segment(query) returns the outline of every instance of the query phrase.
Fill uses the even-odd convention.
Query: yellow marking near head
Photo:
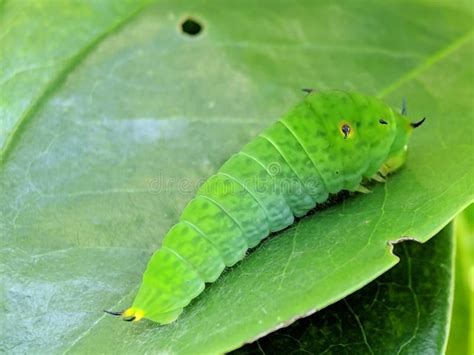
[[[388,158],[383,164],[379,171],[385,176],[397,170],[405,163],[407,156],[407,149],[405,145],[404,148],[396,154]]]

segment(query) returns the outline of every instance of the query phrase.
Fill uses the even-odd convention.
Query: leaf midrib
[[[381,98],[385,97],[400,87],[404,84],[414,79],[421,74],[432,67],[435,64],[442,60],[461,47],[468,41],[470,40],[474,33],[474,30],[471,30],[453,41],[447,46],[436,52],[430,56],[422,63],[406,73],[393,83],[385,88],[381,90],[377,96]]]
[[[0,154],[0,166],[5,163],[17,140],[15,138],[20,135],[25,125],[35,114],[41,107],[44,102],[54,93],[56,89],[60,87],[65,80],[85,59],[95,48],[107,38],[117,32],[137,17],[141,13],[143,9],[149,5],[149,2],[146,3],[128,15],[117,21],[101,33],[94,37],[75,54],[69,60],[65,60],[63,66],[44,86],[42,91],[32,101],[21,117],[19,118],[6,138]]]

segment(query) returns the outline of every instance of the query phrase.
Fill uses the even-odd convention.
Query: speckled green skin
[[[300,217],[333,194],[343,190],[353,191],[358,188],[363,177],[369,178],[393,155],[400,154],[401,149],[405,148],[411,131],[408,121],[377,99],[359,94],[339,91],[329,91],[310,94],[299,104],[234,155],[201,187],[196,196],[185,208],[178,223],[168,232],[160,249],[153,255],[143,276],[143,282],[132,308],[144,311],[144,317],[160,323],[169,323],[176,319],[184,307],[204,289],[205,283],[215,281],[226,266],[231,266],[243,258],[248,248],[253,247],[272,232],[278,231],[292,224],[295,216]],[[352,131],[345,137],[341,129],[343,124],[348,124]],[[388,124],[380,124],[379,119],[384,120]]]

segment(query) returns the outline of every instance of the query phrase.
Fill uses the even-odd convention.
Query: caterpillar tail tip
[[[144,311],[140,309],[133,307],[126,309],[122,316],[122,318],[124,321],[131,322],[137,322],[143,318],[144,316]]]
[[[144,311],[140,309],[134,308],[128,308],[127,310],[119,311],[112,311],[104,310],[105,313],[118,317],[121,317],[124,321],[131,322],[136,322],[140,320],[144,317]]]
[[[121,315],[125,312],[123,311],[115,311],[103,310],[105,314],[106,313],[114,316],[123,316]]]

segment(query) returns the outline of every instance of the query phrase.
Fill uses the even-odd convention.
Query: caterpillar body
[[[271,233],[284,229],[293,223],[295,217],[302,217],[317,205],[327,200],[328,196],[343,190],[364,192],[362,182],[371,179],[383,182],[383,177],[399,168],[406,160],[407,144],[412,130],[423,122],[410,123],[404,114],[405,108],[400,115],[377,98],[355,93],[333,90],[322,92],[309,92],[305,99],[226,161],[222,167],[201,186],[196,195],[185,208],[178,223],[171,228],[163,240],[161,247],[154,253],[143,275],[143,282],[131,307],[122,312],[107,312],[117,315],[128,321],[137,321],[144,318],[163,324],[173,322],[190,302],[204,290],[206,283],[214,282],[225,268],[233,265],[244,257],[247,249],[254,247]]]

